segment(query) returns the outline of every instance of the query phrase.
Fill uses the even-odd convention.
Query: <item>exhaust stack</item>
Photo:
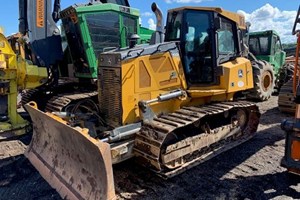
[[[28,22],[27,18],[28,20],[27,11],[27,0],[19,0],[19,31],[23,36],[26,35],[26,34],[28,30]]]
[[[164,25],[162,12],[159,7],[158,7],[156,3],[152,3],[151,8],[152,10],[155,14],[157,21],[156,27],[156,31],[153,36],[152,34],[151,43],[157,44],[155,43],[162,43],[164,40]]]
[[[53,7],[52,17],[55,23],[57,23],[60,18],[59,14],[61,10],[61,4],[60,0],[54,0],[54,7],[53,5],[54,9]]]

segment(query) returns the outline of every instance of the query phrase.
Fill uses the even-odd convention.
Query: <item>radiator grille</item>
[[[115,127],[122,125],[122,105],[121,100],[122,102],[121,89],[121,69],[119,68],[106,68],[100,67],[99,70],[98,78],[99,82],[99,100],[101,113],[105,115],[105,119],[108,124]]]

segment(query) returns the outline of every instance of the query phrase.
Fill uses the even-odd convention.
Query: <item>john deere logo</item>
[[[241,78],[243,77],[243,70],[238,70],[238,77]]]

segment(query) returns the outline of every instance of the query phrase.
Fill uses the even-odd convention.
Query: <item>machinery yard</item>
[[[300,199],[300,184],[297,176],[290,176],[286,173],[286,169],[280,166],[280,162],[284,154],[285,133],[281,130],[280,126],[281,120],[292,117],[286,114],[280,113],[277,104],[278,97],[274,96],[267,101],[258,103],[260,110],[262,114],[257,134],[254,138],[243,144],[189,170],[173,178],[166,180],[159,177],[152,172],[136,164],[132,159],[113,167],[116,193],[118,199]],[[4,141],[0,142],[0,155],[1,159],[0,164],[0,199],[9,199],[13,200],[26,199],[61,199],[58,193],[48,185],[48,184],[39,174],[22,153],[25,149],[23,143],[28,144],[29,140],[29,136],[25,136],[22,140]]]
[[[155,1],[150,5],[152,13],[142,13],[139,9],[132,7],[128,0],[91,0],[82,4],[66,3],[63,8],[60,0],[26,0],[18,2],[19,16],[18,32],[7,37],[0,27],[0,200],[47,199],[89,200],[162,199],[300,199],[300,58],[300,5],[297,13],[292,10],[289,17],[296,15],[291,34],[298,37],[295,54],[287,57],[281,41],[286,41],[285,32],[274,30],[260,30],[247,21],[251,17],[241,9],[236,12],[213,6],[185,6],[160,8]],[[141,23],[142,16],[156,16],[155,26],[144,27]],[[165,0],[166,5],[176,0]]]

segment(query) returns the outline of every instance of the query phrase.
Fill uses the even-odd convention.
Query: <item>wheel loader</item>
[[[31,116],[33,124],[33,138],[25,154],[28,159],[53,188],[65,199],[115,199],[113,175],[113,165],[131,158],[161,176],[166,178],[175,176],[194,166],[203,162],[248,140],[254,136],[259,123],[260,114],[257,106],[251,102],[236,100],[237,94],[254,88],[254,67],[263,68],[264,62],[250,60],[243,56],[246,50],[243,44],[243,38],[246,31],[244,16],[215,7],[182,7],[169,10],[164,34],[163,14],[154,2],[151,7],[157,18],[157,27],[148,45],[132,44],[128,47],[105,52],[99,55],[97,74],[97,93],[91,96],[81,93],[82,98],[78,99],[76,93],[60,95],[49,101],[45,112],[39,109],[39,104],[30,102],[24,106]]]
[[[283,49],[281,44],[281,40],[279,34],[274,30],[265,30],[267,31],[249,32],[249,50],[256,58],[260,60],[264,60],[270,63],[273,67],[273,73],[269,73],[273,76],[268,78],[273,81],[274,89],[274,93],[279,93],[280,89],[288,80],[292,78],[294,66],[290,62],[286,62],[286,53]]]
[[[283,158],[281,162],[281,165],[286,168],[289,173],[300,175],[300,135],[299,131],[300,123],[300,96],[299,71],[299,67],[295,67],[293,79],[293,87],[292,87],[295,100],[296,107],[295,116],[293,120],[284,120],[281,125],[281,128],[286,131],[285,148],[285,153]],[[297,45],[295,55],[295,66],[299,66],[300,41],[300,5],[298,10],[294,24],[292,34],[297,36]]]

